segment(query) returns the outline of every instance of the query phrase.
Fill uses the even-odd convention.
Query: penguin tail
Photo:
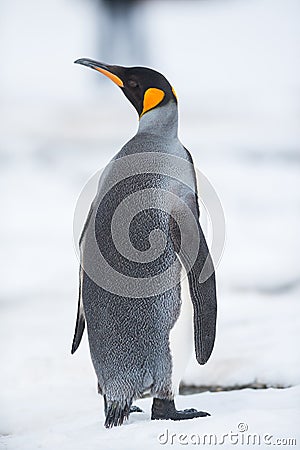
[[[124,420],[127,420],[130,412],[130,408],[132,403],[132,400],[125,402],[125,404],[119,401],[113,401],[108,403],[106,411],[106,419],[104,425],[107,428],[111,428],[115,426],[119,426],[123,424]]]

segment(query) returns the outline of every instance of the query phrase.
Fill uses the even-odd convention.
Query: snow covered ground
[[[220,196],[226,219],[226,248],[218,269],[219,315],[216,345],[210,361],[203,368],[191,361],[183,381],[187,385],[232,386],[259,383],[288,389],[246,390],[200,394],[177,398],[178,407],[195,407],[211,412],[212,417],[179,423],[149,422],[150,399],[137,401],[146,413],[130,417],[128,425],[116,430],[104,430],[102,401],[96,393],[96,381],[89,357],[86,336],[75,356],[70,355],[77,300],[77,263],[72,240],[72,219],[77,198],[85,182],[98,169],[104,166],[136,129],[136,117],[125,99],[110,82],[98,82],[93,72],[71,65],[73,59],[83,56],[96,57],[92,33],[95,25],[91,5],[63,0],[43,3],[31,0],[1,0],[0,49],[2,55],[0,121],[1,246],[2,250],[0,313],[1,370],[0,447],[7,449],[71,449],[183,447],[178,435],[184,433],[189,444],[192,434],[216,433],[220,442],[223,433],[238,432],[238,423],[248,424],[247,433],[269,434],[276,438],[298,438],[300,367],[299,355],[300,303],[299,238],[300,210],[299,168],[300,164],[299,99],[300,59],[296,57],[299,46],[299,2],[295,0],[212,1],[194,2],[148,2],[144,11],[150,46],[149,64],[166,74],[174,84],[180,100],[180,137],[193,154],[196,165],[208,177]],[[157,438],[167,430],[176,434],[172,443]],[[175,22],[181,24],[182,32],[172,33]],[[240,439],[236,448],[245,446]]]
[[[135,413],[123,427],[107,430],[102,426],[103,414],[99,400],[92,393],[85,390],[70,394],[67,384],[56,391],[57,397],[50,396],[45,405],[43,398],[47,393],[30,393],[30,411],[16,414],[18,424],[14,426],[14,435],[4,437],[5,448],[17,450],[30,450],[40,448],[47,450],[59,449],[70,450],[123,449],[129,450],[142,448],[146,450],[156,448],[193,448],[197,445],[210,448],[216,445],[220,448],[269,448],[280,444],[287,448],[297,448],[294,442],[298,443],[300,438],[297,413],[299,405],[299,387],[290,388],[285,390],[275,390],[255,391],[248,389],[241,391],[199,394],[191,396],[180,397],[177,402],[179,409],[194,406],[211,412],[211,417],[178,422],[166,421],[150,422],[150,399],[143,399],[136,402],[145,413]],[[39,413],[32,413],[32,409],[38,409]]]

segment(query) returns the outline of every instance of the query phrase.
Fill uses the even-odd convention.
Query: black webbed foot
[[[145,412],[142,409],[135,405],[133,405],[130,407],[129,414],[139,412],[137,413]]]
[[[200,417],[210,416],[208,412],[198,411],[193,408],[182,410],[176,410],[174,400],[171,400],[154,398],[153,401],[151,419],[154,420],[169,420],[167,419],[176,420],[185,420]]]

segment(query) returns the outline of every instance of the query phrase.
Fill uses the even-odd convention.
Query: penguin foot
[[[210,416],[210,414],[202,411],[198,411],[194,408],[182,410],[176,410],[174,400],[171,400],[154,398],[153,400],[152,409],[151,420],[169,420],[167,419],[176,420],[183,420],[192,419],[197,417],[201,417]]]
[[[130,408],[129,412],[130,414],[133,413],[137,412],[139,413],[143,412],[142,413],[144,412],[142,409],[135,405],[132,405]]]

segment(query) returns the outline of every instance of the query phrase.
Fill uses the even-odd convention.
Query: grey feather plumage
[[[148,132],[147,125],[151,128],[151,115],[158,124],[157,110],[148,113],[147,122],[142,121],[137,135],[126,144],[114,158],[109,169],[105,171],[100,180],[98,192],[92,206],[81,240],[81,248],[83,273],[77,323],[73,345],[74,349],[78,348],[86,318],[91,356],[101,390],[109,406],[116,401],[124,407],[148,389],[156,398],[172,398],[171,382],[172,364],[169,346],[169,334],[180,313],[180,275],[181,265],[176,255],[180,246],[180,234],[172,218],[159,209],[152,208],[141,214],[136,218],[130,237],[136,247],[141,251],[145,250],[149,244],[148,237],[151,231],[158,228],[164,232],[167,237],[164,254],[147,265],[128,260],[118,253],[111,238],[111,218],[117,206],[127,196],[139,190],[152,188],[172,191],[184,201],[193,212],[198,224],[200,236],[200,245],[198,255],[188,275],[191,297],[194,308],[194,331],[196,356],[199,363],[204,365],[211,353],[215,337],[216,307],[216,297],[214,273],[201,285],[198,280],[205,260],[210,256],[199,222],[199,212],[195,174],[192,169],[188,176],[193,189],[168,176],[152,173],[142,173],[120,180],[103,198],[102,191],[114,176],[114,162],[125,156],[147,152],[151,154],[157,152],[168,154],[192,162],[190,154],[181,144],[173,130],[177,125],[175,112],[168,106],[160,109],[162,127],[167,113],[174,113],[173,127],[168,126],[163,135],[156,128],[156,133]],[[172,288],[160,294],[143,298],[133,298],[112,293],[97,284],[88,274],[90,269],[102,272],[102,268],[93,266],[95,248],[89,241],[93,233],[106,260],[118,271],[135,278],[154,277],[172,265],[172,276],[177,281]],[[189,255],[185,254],[183,260],[184,265],[189,263]],[[155,198],[150,198],[149,202],[155,205]],[[90,268],[84,269],[87,261]],[[84,306],[80,310],[80,300]]]

